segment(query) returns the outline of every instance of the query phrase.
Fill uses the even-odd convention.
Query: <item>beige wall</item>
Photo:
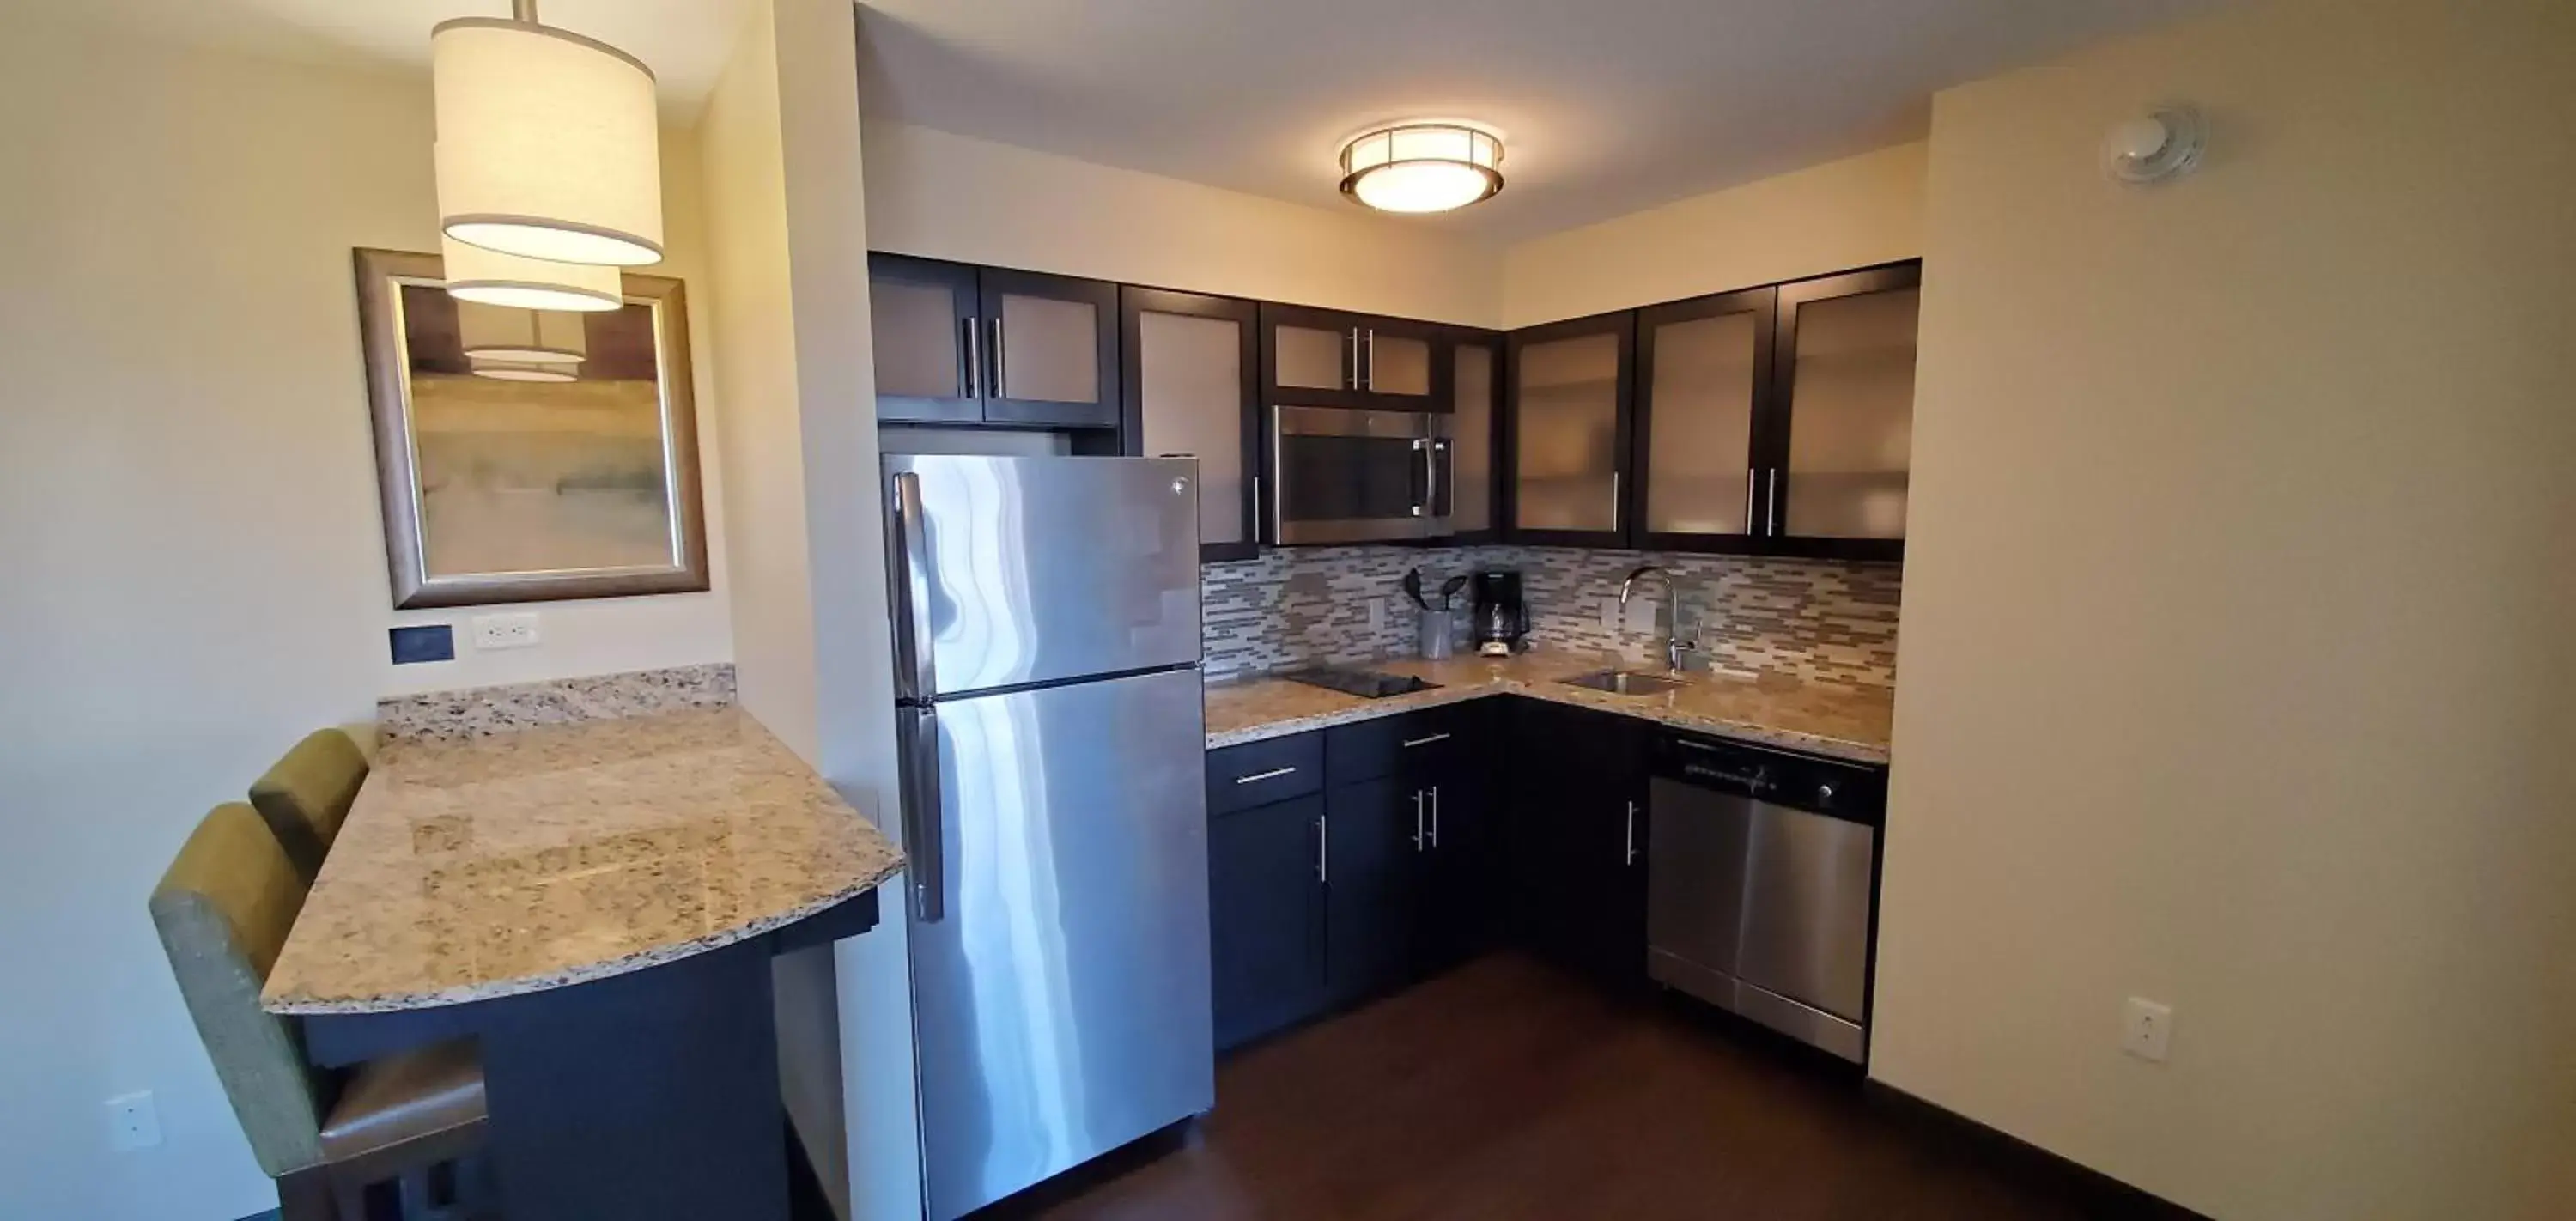
[[[1921,255],[1925,146],[1919,143],[1895,146],[1514,244],[1502,254],[1500,325],[1515,328],[1916,257]]]
[[[1267,300],[1483,326],[1498,324],[1498,250],[1486,244],[1401,219],[1303,206],[872,118],[866,128],[867,222],[872,245],[879,250]]]
[[[732,460],[735,620],[743,626],[738,657],[743,699],[857,806],[899,839],[893,734],[891,662],[865,262],[870,223],[864,211],[853,8],[840,0],[755,0],[703,120],[719,343],[725,351],[726,449]],[[888,889],[879,929],[831,948],[781,959],[776,974],[783,1093],[800,1135],[841,1215],[865,1221],[904,1221],[920,1213],[904,907],[900,887]]]
[[[731,641],[723,593],[543,606],[545,646],[442,665],[391,668],[383,629],[391,622],[455,617],[390,611],[355,315],[350,248],[436,249],[427,78],[346,73],[48,28],[13,10],[0,29],[0,168],[0,566],[0,817],[12,839],[0,862],[0,1100],[0,1216],[225,1221],[273,1206],[181,1005],[142,905],[157,875],[206,807],[231,797],[304,731],[370,715],[377,696],[396,690],[726,659]],[[671,270],[701,291],[693,145],[668,136]],[[109,1152],[101,1100],[141,1088],[157,1094],[165,1141],[157,1150]],[[711,475],[717,458],[712,354],[700,342],[698,398]],[[721,479],[709,478],[709,508],[721,524]]]
[[[2566,1216],[2576,1144],[2576,776],[2571,776],[2576,485],[2576,317],[2564,293],[2576,271],[2576,10],[2554,0],[2303,0],[2142,38],[1940,95],[1931,140],[1922,339],[1873,1071],[1886,1081],[2222,1219]],[[2094,162],[2103,131],[2143,102],[2197,101],[2216,121],[2209,161],[2195,177],[2147,191],[2108,184]],[[2171,1063],[2151,1066],[2117,1051],[2122,1001],[2133,994],[2175,1005]]]

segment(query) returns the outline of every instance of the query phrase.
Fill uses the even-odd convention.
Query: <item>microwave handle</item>
[[[1428,499],[1431,517],[1445,521],[1452,515],[1453,501],[1454,457],[1449,440],[1434,437],[1428,443],[1425,453],[1425,470],[1429,488]]]

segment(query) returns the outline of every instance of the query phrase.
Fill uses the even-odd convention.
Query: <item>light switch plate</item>
[[[2130,997],[2125,1001],[2122,1048],[2128,1054],[2151,1062],[2162,1063],[2168,1059],[2173,1013],[2170,1006],[2144,998]]]
[[[148,1091],[138,1091],[106,1100],[105,1104],[108,1114],[110,1147],[115,1152],[131,1152],[156,1147],[162,1143],[161,1129],[153,1094]]]
[[[472,620],[473,638],[477,650],[493,650],[535,647],[540,643],[539,620],[536,612],[513,612],[478,616]]]

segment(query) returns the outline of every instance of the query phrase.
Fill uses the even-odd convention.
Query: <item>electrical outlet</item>
[[[536,612],[515,612],[477,616],[472,621],[474,643],[478,651],[535,647],[540,643],[539,621]]]
[[[2162,1063],[2168,1059],[2173,1013],[2170,1006],[2143,998],[2129,997],[2125,1003],[2122,1048],[2128,1054],[2151,1062]]]
[[[160,1125],[152,1092],[140,1091],[108,1099],[104,1104],[108,1112],[110,1145],[115,1152],[132,1152],[159,1146],[162,1141]]]
[[[1626,609],[1624,627],[1628,632],[1652,632],[1656,630],[1660,603],[1651,599],[1639,597],[1631,599]]]
[[[1604,594],[1602,598],[1600,613],[1600,626],[1605,632],[1618,633],[1623,630],[1622,623],[1623,612],[1619,599],[1614,595]]]
[[[1383,597],[1371,597],[1366,602],[1368,629],[1373,632],[1382,630],[1385,624],[1387,607],[1387,600]]]

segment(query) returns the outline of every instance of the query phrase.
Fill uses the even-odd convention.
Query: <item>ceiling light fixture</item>
[[[434,158],[442,231],[461,242],[508,254],[568,263],[620,266],[650,265],[663,259],[655,77],[643,63],[604,43],[537,23],[535,0],[513,0],[513,19],[461,18],[433,27],[432,58],[436,139]]]
[[[523,310],[586,312],[615,310],[622,306],[622,273],[618,267],[539,260],[500,253],[442,236],[442,262],[447,292],[460,301]]]
[[[1489,198],[1502,188],[1502,140],[1498,133],[1460,121],[1426,120],[1381,126],[1346,140],[1340,152],[1341,192],[1363,205],[1389,212],[1426,213],[1452,210]]]

